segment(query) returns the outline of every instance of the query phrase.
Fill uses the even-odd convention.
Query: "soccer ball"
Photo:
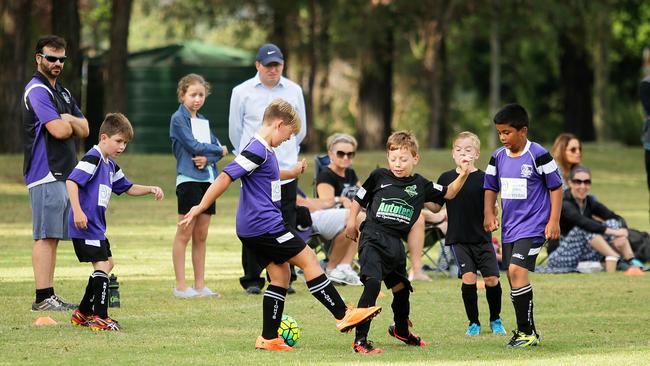
[[[295,319],[287,315],[283,315],[282,320],[278,329],[278,336],[282,338],[288,346],[293,346],[297,343],[300,338],[301,331],[298,324]]]

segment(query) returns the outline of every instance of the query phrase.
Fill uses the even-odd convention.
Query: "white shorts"
[[[349,209],[343,208],[333,208],[329,209],[319,210],[311,213],[312,223],[312,228],[315,233],[317,233],[326,240],[331,240],[335,237],[342,231],[345,229],[346,223],[349,213]]]

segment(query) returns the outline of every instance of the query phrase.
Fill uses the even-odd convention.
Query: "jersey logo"
[[[380,187],[382,189],[392,185],[393,184],[381,184]]]
[[[405,187],[404,191],[411,197],[413,197],[417,195],[417,187],[416,185],[413,185]]]
[[[61,92],[61,96],[62,95],[64,99],[67,104],[70,104],[71,100],[69,95],[65,92]]]
[[[521,169],[521,173],[520,171],[521,177],[527,178],[530,178],[533,172],[533,168],[531,165],[527,164],[522,164]]]
[[[376,216],[377,218],[394,221],[406,224],[410,223],[413,217],[414,213],[414,208],[405,201],[401,199],[394,198],[390,199],[382,199],[381,203],[377,209]]]

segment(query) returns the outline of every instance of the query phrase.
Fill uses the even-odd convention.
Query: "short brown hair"
[[[99,135],[106,134],[109,138],[117,134],[122,134],[124,138],[128,141],[132,140],[134,136],[134,132],[131,124],[127,117],[120,113],[107,113],[100,127]]]
[[[287,126],[291,128],[294,134],[299,132],[301,127],[301,122],[297,112],[290,103],[282,99],[275,99],[266,107],[263,118],[263,124],[271,124],[274,120],[280,119]]]
[[[408,131],[396,131],[390,135],[388,139],[386,144],[386,148],[387,152],[403,149],[408,149],[414,157],[418,154],[419,146],[416,138],[412,132]]]
[[[55,35],[47,35],[38,39],[35,48],[35,53],[38,54],[43,52],[43,47],[49,47],[55,50],[65,50],[67,45],[65,39],[59,36]]]
[[[206,98],[210,93],[211,87],[209,83],[200,75],[193,73],[189,73],[191,74],[186,75],[179,80],[177,90],[177,96],[180,103],[182,103],[182,98],[185,94],[190,85],[195,84],[199,84],[203,85],[206,91]]]

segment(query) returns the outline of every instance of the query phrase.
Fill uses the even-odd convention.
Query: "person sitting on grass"
[[[381,307],[377,306],[353,309],[348,309],[338,292],[322,270],[312,249],[306,245],[297,232],[284,224],[280,208],[281,193],[280,180],[298,177],[307,165],[304,159],[296,164],[291,170],[280,170],[274,149],[300,130],[300,119],[295,109],[286,101],[277,98],[264,110],[262,126],[234,160],[226,166],[209,188],[198,205],[191,208],[179,225],[188,225],[222,195],[234,180],[241,178],[242,187],[236,219],[236,231],[243,245],[251,251],[259,264],[265,267],[271,283],[266,289],[263,299],[263,322],[262,333],[255,342],[255,348],[273,351],[293,351],[278,335],[277,331],[280,324],[290,278],[289,263],[303,268],[305,280],[311,294],[329,310],[337,320],[336,327],[342,332],[346,332],[360,324],[368,321],[381,311]]]
[[[106,229],[105,213],[112,193],[120,194],[125,193],[132,196],[139,196],[153,194],[156,200],[162,200],[164,196],[162,189],[156,186],[144,186],[131,183],[113,159],[122,153],[133,136],[133,129],[128,119],[120,113],[108,113],[100,127],[98,144],[88,151],[69,176],[66,183],[72,209],[69,215],[68,227],[76,255],[80,262],[91,262],[94,270],[88,281],[85,292],[78,308],[73,311],[70,322],[74,325],[87,326],[96,331],[120,331],[120,324],[108,316],[108,276],[114,265],[110,244],[105,235]]]
[[[409,319],[410,307],[409,299],[412,288],[406,269],[406,254],[402,240],[409,232],[419,217],[425,202],[432,202],[438,197],[453,199],[467,178],[470,160],[463,159],[459,177],[446,187],[436,184],[417,174],[413,174],[413,170],[419,159],[417,140],[411,132],[397,131],[389,137],[386,146],[389,169],[379,168],[373,171],[359,190],[352,205],[346,227],[346,235],[355,241],[359,235],[355,219],[363,206],[368,216],[361,226],[361,234],[359,238],[359,260],[361,267],[361,279],[364,285],[364,289],[358,303],[359,308],[374,306],[381,289],[381,280],[392,290],[393,298],[391,307],[394,315],[394,323],[387,328],[389,335],[409,345],[422,347],[427,345],[424,340],[409,330],[411,323]],[[370,322],[357,326],[353,348],[354,352],[367,354],[382,353],[382,349],[377,348],[367,339],[370,328]]]

